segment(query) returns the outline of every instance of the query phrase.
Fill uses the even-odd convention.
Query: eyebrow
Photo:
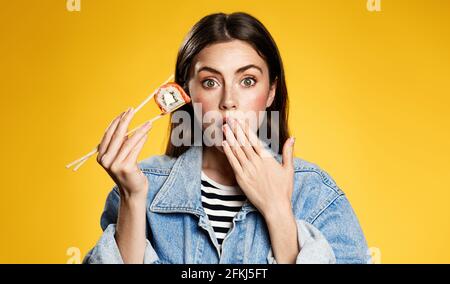
[[[236,70],[235,74],[241,73],[251,68],[254,68],[258,70],[261,74],[263,74],[263,70],[259,66],[252,64],[248,64],[250,65],[243,66]],[[208,71],[216,74],[221,75],[221,72],[213,68],[208,66],[203,66],[205,67],[202,67],[196,72],[199,73],[202,71]]]

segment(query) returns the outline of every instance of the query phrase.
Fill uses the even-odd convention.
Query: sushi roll
[[[163,113],[168,113],[187,103],[191,101],[190,97],[186,94],[182,87],[175,83],[167,83],[159,88],[154,98],[156,103],[159,107]]]

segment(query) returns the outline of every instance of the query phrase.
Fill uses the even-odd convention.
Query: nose
[[[238,107],[238,102],[236,98],[235,92],[229,88],[224,88],[224,89],[221,101],[220,102],[219,109],[223,111],[225,111],[236,110]]]

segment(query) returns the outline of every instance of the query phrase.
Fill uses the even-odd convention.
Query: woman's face
[[[275,95],[276,83],[270,84],[268,67],[265,61],[252,46],[243,41],[237,40],[213,44],[205,48],[195,56],[190,72],[189,89],[192,101],[196,104],[200,103],[202,108],[201,119],[196,111],[196,119],[202,122],[202,128],[216,127],[221,134],[221,127],[227,117],[235,117],[248,120],[258,117],[259,112],[263,111],[272,104]],[[213,121],[205,118],[205,114],[212,113],[220,116],[220,121]],[[250,123],[251,128],[258,127],[262,121],[258,119],[255,124]],[[221,151],[221,146],[215,146]]]

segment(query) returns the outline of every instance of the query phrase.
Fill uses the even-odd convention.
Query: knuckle
[[[114,163],[111,163],[110,168],[111,172],[116,173],[116,174],[121,173],[121,167],[120,163],[116,162],[112,162]]]
[[[134,169],[129,165],[125,165],[123,168],[122,166],[121,173],[125,174],[129,174],[132,173],[132,169]]]
[[[123,149],[127,147],[128,147],[128,146],[130,143],[130,139],[126,138],[124,138],[122,142],[122,144],[120,148]]]
[[[118,130],[120,129],[117,129],[112,136],[111,140],[115,140],[119,138],[120,138],[119,135]]]
[[[107,166],[109,160],[109,156],[106,154],[102,156],[101,155],[99,162],[102,166]]]

